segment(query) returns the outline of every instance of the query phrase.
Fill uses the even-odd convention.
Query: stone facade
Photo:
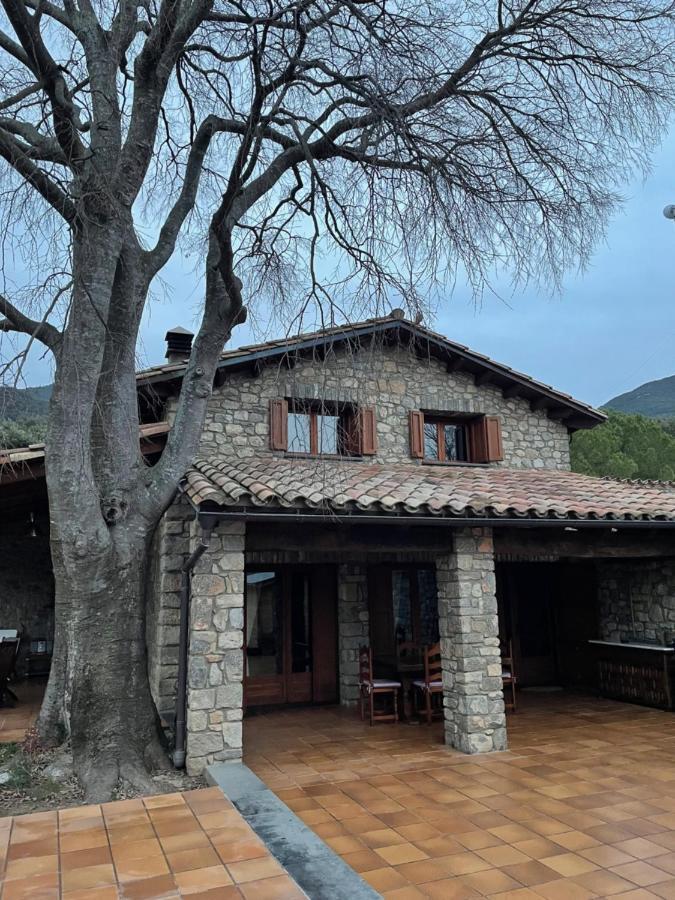
[[[618,560],[599,562],[597,568],[597,578],[600,618],[600,637],[605,640],[642,639],[650,641],[669,642],[675,639],[675,559],[643,560]]]
[[[493,544],[491,529],[476,528],[456,530],[451,551],[437,560],[437,580],[443,675],[446,743],[466,753],[506,750],[506,725],[502,686]]]
[[[241,521],[229,524],[221,524],[214,529],[209,548],[197,563],[192,577],[188,675],[187,748],[186,768],[190,775],[200,774],[206,766],[214,762],[240,759],[242,755],[244,601],[244,569],[245,525]]]
[[[569,438],[565,425],[549,419],[543,411],[532,411],[528,400],[515,398],[507,399],[497,387],[488,384],[477,386],[472,376],[462,372],[448,373],[444,365],[434,358],[421,359],[403,347],[373,345],[352,354],[343,351],[328,354],[323,360],[299,360],[291,370],[270,364],[257,375],[229,372],[223,386],[215,390],[209,405],[201,448],[203,453],[217,452],[244,457],[269,455],[269,400],[282,397],[350,402],[376,407],[378,452],[367,460],[371,462],[410,462],[408,414],[413,408],[441,412],[465,412],[500,416],[505,466],[533,468],[569,469]]]
[[[357,703],[359,696],[359,647],[369,644],[369,613],[367,589],[367,570],[365,565],[353,564],[342,564],[338,570],[338,643],[339,665],[339,696],[341,705],[351,706]]]

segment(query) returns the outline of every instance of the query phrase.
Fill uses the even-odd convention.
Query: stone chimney
[[[167,348],[165,356],[170,364],[182,363],[187,361],[190,356],[194,334],[178,325],[166,332],[165,339]]]

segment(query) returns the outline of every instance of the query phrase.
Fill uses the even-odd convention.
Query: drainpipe
[[[218,520],[212,519],[203,525],[199,544],[181,568],[179,647],[177,690],[175,709],[175,745],[172,758],[174,766],[179,769],[185,767],[186,753],[187,674],[188,661],[189,618],[191,594],[191,578],[194,567],[209,546],[212,532]]]

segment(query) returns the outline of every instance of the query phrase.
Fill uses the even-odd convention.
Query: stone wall
[[[146,633],[150,685],[154,701],[159,711],[171,715],[175,704],[178,655],[180,604],[181,570],[190,553],[190,534],[195,514],[184,497],[179,497],[167,511],[157,527],[151,550],[146,621]]]
[[[446,743],[466,753],[483,752],[506,749],[506,727],[502,686],[493,544],[491,529],[476,528],[458,530],[454,533],[452,550],[437,560],[437,579],[443,675]]]
[[[359,697],[359,647],[369,644],[369,613],[367,587],[367,566],[352,563],[340,565],[338,571],[338,616],[339,692],[340,704],[348,706],[356,705]]]
[[[645,560],[620,560],[599,562],[597,566],[597,577],[600,618],[600,637],[606,640],[618,640],[632,638],[653,641],[672,641],[675,637],[675,559]]]
[[[402,346],[375,346],[350,354],[344,351],[329,353],[324,360],[301,360],[291,370],[270,364],[258,374],[229,373],[223,386],[215,390],[211,400],[203,434],[202,452],[218,452],[241,457],[269,454],[269,399],[281,397],[307,398],[359,403],[376,407],[378,454],[367,459],[373,462],[410,462],[408,413],[413,409],[497,415],[501,418],[505,465],[514,467],[569,469],[569,439],[565,426],[548,418],[543,411],[532,411],[528,401],[516,398],[506,399],[497,387],[489,385],[476,386],[472,375],[460,372],[448,373],[444,365],[436,359],[419,359]],[[172,416],[171,403],[166,415]]]
[[[240,759],[242,755],[244,604],[244,566],[245,524],[241,522],[217,525],[212,535],[209,548],[197,563],[192,577],[188,677],[187,748],[186,768],[189,774],[198,775],[212,762]]]
[[[25,639],[21,646],[17,669],[20,676],[26,673],[26,656],[30,649],[30,641],[37,639],[53,640],[54,624],[54,589],[48,531],[48,522],[46,518],[38,520],[40,532],[35,538],[27,535],[28,521],[0,523],[0,628],[25,629]]]

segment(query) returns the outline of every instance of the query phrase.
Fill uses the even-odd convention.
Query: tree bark
[[[147,773],[166,759],[160,743],[159,723],[148,681],[146,649],[145,580],[150,537],[145,526],[133,521],[119,525],[104,550],[90,542],[91,552],[81,556],[65,552],[63,540],[56,536],[54,558],[56,598],[56,633],[55,662],[38,725],[42,739],[53,743],[66,734],[71,738],[75,772],[84,787],[88,802],[109,800],[121,783],[147,793],[153,787]],[[60,529],[68,529],[68,523],[61,523]],[[81,531],[83,523],[72,524]]]

